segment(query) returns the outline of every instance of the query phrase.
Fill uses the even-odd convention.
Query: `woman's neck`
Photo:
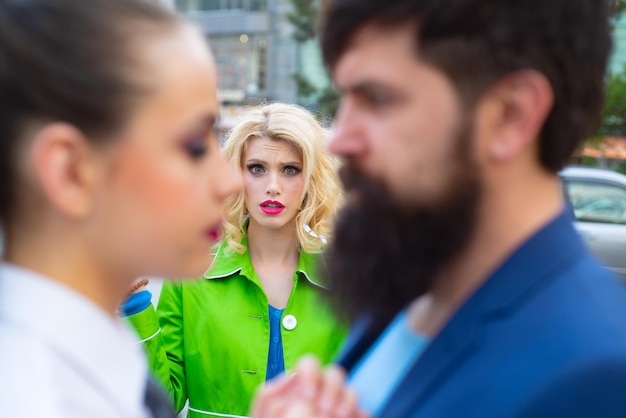
[[[72,239],[72,234],[65,234],[62,240],[47,239],[47,235],[42,233],[37,237],[28,240],[28,234],[13,234],[7,244],[5,249],[4,260],[43,275],[64,285],[69,287],[85,296],[112,316],[115,316],[116,309],[131,282],[131,278],[125,281],[119,272],[105,269],[89,251],[90,246],[77,239]]]
[[[270,264],[292,264],[297,265],[299,254],[299,247],[295,227],[295,221],[279,229],[271,229],[263,227],[251,220],[247,230],[248,249],[253,263]]]
[[[279,309],[285,308],[293,288],[294,274],[298,264],[299,256],[298,243],[295,228],[295,222],[280,229],[267,229],[251,221],[248,228],[248,247],[250,258],[256,274],[261,282],[269,304]]]

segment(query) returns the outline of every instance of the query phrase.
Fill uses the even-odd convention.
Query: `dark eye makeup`
[[[255,163],[250,163],[252,164],[248,164],[246,167],[251,174],[261,174],[264,170],[263,166],[261,164]]]
[[[202,123],[195,129],[182,139],[181,144],[184,151],[192,160],[201,159],[208,154],[210,141],[216,140],[217,136],[217,118],[213,116],[209,116],[204,118]]]
[[[293,166],[286,166],[285,168],[284,166],[283,172],[289,175],[296,175],[301,172],[301,169],[299,167]]]
[[[208,148],[208,141],[206,133],[201,135],[193,136],[183,141],[183,148],[186,153],[193,159],[197,159],[201,158],[207,154]]]

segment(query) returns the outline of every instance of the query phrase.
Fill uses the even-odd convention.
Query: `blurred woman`
[[[213,132],[217,113],[215,65],[201,34],[151,2],[136,0],[11,0],[0,2],[0,215],[5,238],[4,256],[0,268],[0,417],[133,417],[164,416],[154,409],[144,353],[116,315],[116,307],[138,275],[187,276],[201,274],[207,264],[207,249],[214,245],[222,225],[224,200],[240,188],[240,179],[220,152]]]
[[[195,282],[167,283],[162,288],[157,313],[148,306],[149,297],[143,306],[135,306],[129,317],[146,345],[153,370],[170,390],[179,409],[189,400],[189,417],[247,415],[254,392],[261,384],[286,370],[291,370],[301,354],[310,353],[327,364],[335,355],[343,342],[346,330],[334,317],[326,303],[326,289],[318,272],[323,266],[322,252],[331,233],[332,217],[343,200],[335,170],[336,161],[326,152],[326,132],[308,111],[295,105],[275,103],[256,108],[244,117],[225,142],[224,151],[243,176],[244,191],[228,202],[225,221],[225,237],[216,250],[216,258],[201,279]],[[132,296],[131,300],[141,298],[141,292]]]

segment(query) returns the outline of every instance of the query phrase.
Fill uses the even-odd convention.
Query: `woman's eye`
[[[249,172],[253,174],[259,174],[263,173],[263,168],[262,166],[257,164],[252,164],[254,165],[250,165],[247,167]]]
[[[205,137],[197,137],[186,141],[183,146],[186,153],[193,159],[197,159],[201,158],[206,155],[207,151],[208,151],[207,142]]]
[[[284,168],[284,173],[290,175],[295,175],[299,173],[300,171],[300,169],[296,167],[292,166],[288,166]]]

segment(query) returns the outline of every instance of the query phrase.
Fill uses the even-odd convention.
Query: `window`
[[[209,40],[219,70],[219,88],[224,95],[223,101],[235,103],[243,101],[245,97],[264,97],[267,93],[267,50],[268,44],[267,40],[268,34],[264,33],[251,34],[212,36]]]
[[[176,10],[183,12],[207,11],[230,10],[259,11],[267,11],[267,0],[175,0]]]
[[[565,183],[566,189],[576,220],[584,222],[598,222],[607,223],[626,224],[626,189],[613,184],[596,181],[576,180],[570,180]]]

